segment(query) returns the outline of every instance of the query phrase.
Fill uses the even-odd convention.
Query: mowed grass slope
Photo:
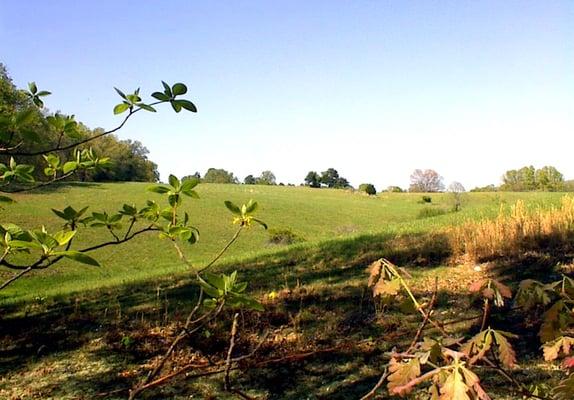
[[[324,242],[360,235],[380,233],[394,234],[427,232],[469,219],[495,216],[501,207],[522,198],[531,206],[559,204],[560,193],[465,193],[462,211],[429,218],[418,218],[422,208],[448,210],[453,206],[450,194],[432,194],[432,204],[420,204],[421,194],[381,194],[377,196],[368,196],[348,191],[299,187],[203,184],[197,187],[201,200],[186,199],[183,209],[189,213],[193,224],[201,231],[200,243],[185,247],[187,256],[198,267],[207,263],[227,242],[238,227],[231,224],[232,217],[223,204],[225,199],[240,204],[252,199],[259,201],[258,217],[268,223],[270,228],[291,230],[306,241],[293,247],[300,248],[319,246]],[[128,243],[99,250],[92,253],[104,266],[98,268],[65,261],[47,270],[37,271],[18,281],[0,293],[0,303],[12,303],[29,299],[55,296],[152,279],[172,274],[183,274],[188,269],[179,260],[171,244],[163,240],[158,240],[157,233],[152,232],[139,237]],[[143,207],[146,199],[163,201],[162,196],[146,191],[147,183],[117,183],[113,184],[79,184],[58,186],[43,192],[23,194],[14,197],[19,202],[0,211],[2,222],[14,222],[27,229],[38,228],[44,224],[49,231],[58,230],[62,223],[52,212],[51,208],[62,209],[68,205],[78,209],[88,204],[90,211],[106,211],[111,214],[125,203]],[[267,233],[257,225],[243,234],[220,262],[232,267],[259,256],[282,251],[284,247],[269,244]],[[101,228],[87,228],[80,231],[73,247],[78,248],[112,239],[110,233]],[[3,269],[0,275],[4,279],[9,278],[13,272]]]

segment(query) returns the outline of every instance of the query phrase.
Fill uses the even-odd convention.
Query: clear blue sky
[[[145,94],[160,88],[160,80],[186,82],[200,113],[175,115],[168,106],[156,115],[139,116],[122,131],[120,137],[140,140],[149,148],[151,159],[158,163],[163,179],[171,172],[181,176],[212,167],[228,168],[241,178],[270,168],[281,182],[300,183],[308,171],[335,168],[355,185],[372,181],[379,190],[389,185],[407,186],[414,168],[434,168],[449,181],[461,181],[467,188],[498,182],[503,171],[525,165],[554,165],[569,178],[574,178],[574,1],[294,1],[18,1],[0,0],[0,57],[19,87],[33,80],[54,94],[46,101],[49,108],[72,114],[91,127],[111,128],[120,120],[111,113],[118,99],[112,86],[130,90],[140,85]]]

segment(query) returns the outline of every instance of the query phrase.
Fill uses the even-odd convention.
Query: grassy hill
[[[267,222],[271,229],[288,229],[304,241],[288,247],[295,249],[313,249],[325,242],[369,234],[397,235],[401,233],[416,233],[427,232],[466,220],[497,215],[501,206],[511,204],[519,198],[524,199],[530,205],[549,205],[558,203],[561,193],[466,193],[461,212],[450,213],[452,199],[449,194],[433,194],[431,204],[422,204],[420,194],[392,193],[369,196],[344,190],[316,189],[301,187],[201,184],[196,188],[202,199],[185,201],[184,207],[201,233],[200,241],[195,245],[186,247],[186,254],[196,266],[204,265],[222,248],[237,228],[231,224],[231,215],[222,204],[225,199],[241,204],[252,198],[260,203],[258,217]],[[0,293],[0,302],[7,303],[68,294],[185,273],[187,268],[179,260],[169,242],[158,240],[154,232],[125,244],[96,251],[92,254],[104,265],[100,269],[71,262],[63,262],[47,270],[31,274]],[[147,183],[117,183],[113,184],[76,184],[56,186],[43,192],[16,195],[18,203],[1,211],[3,220],[8,220],[27,228],[37,228],[46,223],[48,230],[58,229],[61,222],[52,212],[52,208],[61,209],[68,205],[78,208],[89,204],[89,211],[116,211],[125,203],[143,206],[146,199],[160,200],[160,196],[146,191]],[[284,253],[285,246],[270,244],[268,233],[257,226],[245,232],[219,263],[226,265],[236,265],[261,256]],[[111,239],[110,234],[102,228],[88,228],[78,234],[75,245],[83,246]],[[11,276],[11,272],[3,270],[0,275],[4,280]]]

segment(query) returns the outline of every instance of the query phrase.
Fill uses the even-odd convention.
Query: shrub
[[[369,195],[375,195],[376,193],[376,189],[374,185],[369,183],[364,183],[359,186],[358,190],[361,192],[367,193]]]
[[[269,240],[268,238],[269,243],[279,245],[287,245],[295,243],[304,241],[304,239],[298,235],[293,232],[290,228],[281,228],[277,229],[268,229],[269,236]]]
[[[432,202],[432,198],[429,196],[424,195],[424,196],[421,197],[420,203],[430,203]]]
[[[433,217],[446,214],[447,212],[445,209],[441,208],[426,207],[422,209],[421,209],[417,215],[417,218],[420,219]]]

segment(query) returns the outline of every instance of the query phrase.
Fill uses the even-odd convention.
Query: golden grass
[[[549,209],[538,207],[532,210],[526,208],[524,201],[519,200],[510,208],[510,212],[502,207],[497,217],[491,220],[469,221],[459,226],[451,228],[448,233],[454,257],[458,260],[463,259],[467,262],[479,262],[502,256],[515,257],[526,251],[546,249],[550,247],[563,247],[572,246],[574,237],[574,196],[563,196],[560,206],[554,206]]]

